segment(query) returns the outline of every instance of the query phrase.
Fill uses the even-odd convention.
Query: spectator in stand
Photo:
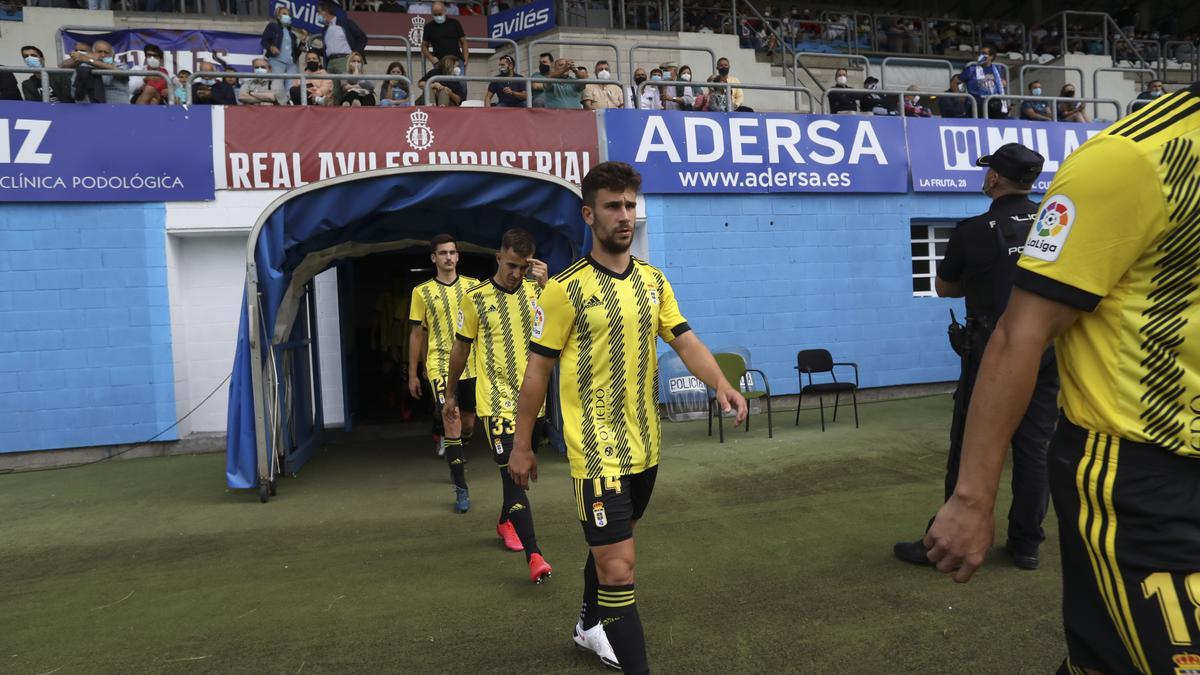
[[[683,86],[681,87],[672,87],[669,97],[664,95],[665,105],[676,110],[692,110],[698,89],[691,86]],[[672,77],[679,81],[690,82],[692,78],[692,74],[690,66],[685,65],[680,67]]]
[[[920,95],[906,94],[904,97],[904,115],[910,117],[932,117],[932,111],[928,108],[920,105]],[[909,92],[915,92],[920,91],[916,85],[912,85],[906,90]]]
[[[527,98],[526,84],[522,82],[497,81],[489,83],[486,99],[487,106],[504,107],[525,107]],[[521,77],[515,70],[515,61],[511,55],[506,54],[499,58],[500,67],[499,76],[504,77]],[[493,95],[496,100],[492,101]]]
[[[985,45],[980,50],[979,55],[976,61],[967,65],[959,75],[960,81],[965,84],[967,92],[975,98],[981,112],[985,96],[1005,94],[1005,85],[1000,67],[994,63],[995,49],[993,45]],[[1002,118],[1007,116],[1008,112],[1007,104],[1002,100],[994,99],[988,103],[988,116],[994,118]]]
[[[410,105],[408,85],[404,80],[385,80],[380,87],[379,107],[401,107]],[[403,64],[397,61],[388,65],[387,74],[394,76],[407,77]]]
[[[972,118],[970,102],[967,98],[960,96],[943,96],[937,99],[939,115],[944,118]],[[965,87],[959,79],[958,75],[952,75],[947,94],[965,94]]]
[[[1058,120],[1064,122],[1080,122],[1085,123],[1091,121],[1084,108],[1083,102],[1079,101],[1064,101],[1058,103]],[[1068,84],[1062,88],[1060,95],[1061,97],[1072,98],[1077,94],[1074,85]]]
[[[860,111],[877,115],[896,115],[897,102],[892,102],[892,96],[873,93],[869,93],[859,96]],[[864,81],[864,88],[868,90],[877,91],[880,87],[878,78],[868,76]]]
[[[439,1],[432,4],[433,23],[425,25],[421,46],[422,56],[432,64],[436,64],[446,56],[453,56],[463,61],[464,69],[469,61],[469,50],[465,32],[458,20],[447,16],[447,9],[445,4]]]
[[[328,79],[307,79],[305,83],[309,105],[333,105],[333,81]],[[321,54],[317,51],[310,51],[305,54],[305,73],[309,75],[319,75],[328,73],[323,67]],[[301,102],[300,87],[298,84],[291,87],[289,91],[292,103],[298,106]]]
[[[286,96],[283,81],[278,79],[255,78],[244,81],[238,96],[239,102],[246,105],[286,105]],[[257,57],[252,63],[255,74],[262,75],[272,72],[270,60],[264,57]]]
[[[538,73],[533,75],[534,78],[543,79],[547,77],[553,68],[554,60],[554,56],[548,52],[544,52],[539,55],[539,60]],[[534,82],[532,86],[534,98],[533,103],[533,107],[545,107],[544,99],[545,89],[545,84],[538,82]]]
[[[139,77],[130,79],[129,87],[132,92],[130,102],[134,104],[151,105],[156,105],[164,103],[168,97],[167,93],[169,76],[169,72],[162,67],[164,56],[162,49],[155,44],[146,44],[143,49],[145,57],[144,69],[163,73],[163,78],[150,77],[146,78]]]
[[[241,83],[240,78],[232,76],[226,76],[221,78],[221,79],[232,91],[234,95],[235,105],[237,104],[239,93],[240,95]],[[233,65],[225,64],[222,69],[223,72],[228,73],[237,73],[237,70]]]
[[[1045,101],[1039,101],[1027,100],[1022,102],[1020,109],[1020,119],[1031,121],[1053,121],[1052,112],[1050,108],[1051,104]],[[1034,96],[1043,96],[1043,91],[1040,81],[1035,80],[1028,85],[1029,93]]]
[[[73,102],[70,92],[70,76],[61,74],[49,74],[50,88],[50,102]],[[43,101],[42,81],[40,73],[34,73],[21,84],[20,94],[15,98],[2,100],[18,100],[23,95],[25,101]],[[22,58],[25,66],[31,68],[41,68],[45,63],[44,55],[41,50],[34,46],[25,46],[21,48]],[[0,92],[8,88],[4,85],[0,84]],[[10,96],[12,91],[7,91]]]
[[[217,71],[215,66],[212,62],[201,61],[197,69],[196,77],[192,78],[192,103],[206,105],[237,105],[237,100],[235,90],[224,78],[216,76]]]
[[[648,77],[644,68],[638,67],[634,71],[632,84],[625,87],[625,108],[633,108],[640,104],[640,94],[638,88],[642,83],[647,81]]]
[[[417,1],[407,5],[407,13],[412,14],[418,14],[429,15],[432,11],[432,5],[422,0]]]
[[[74,88],[74,97],[77,102],[86,102],[120,104],[129,104],[130,100],[128,82],[127,78],[108,75],[98,75],[93,72],[99,70],[121,70],[126,69],[115,63],[113,48],[107,41],[98,40],[93,43],[91,53],[87,57],[71,59],[77,64]]]
[[[192,72],[185,69],[180,69],[177,73],[172,82],[174,89],[176,103],[189,103],[188,92],[188,82]]]
[[[288,3],[277,5],[275,13],[275,21],[268,24],[262,33],[261,44],[264,50],[264,56],[268,59],[270,72],[282,74],[298,73],[297,64],[307,33],[291,27],[292,18]],[[282,80],[281,85],[285,91],[291,86],[291,80]]]
[[[727,58],[723,57],[717,60],[717,73],[723,78],[722,81],[731,84],[739,84],[742,82],[737,77],[730,74],[730,62]],[[742,112],[753,112],[753,110],[744,105],[744,94],[742,89],[738,88],[733,88],[730,94],[732,98],[735,111]]]
[[[21,87],[19,86],[15,75],[10,72],[4,71],[0,73],[0,100],[5,100],[22,101]]]
[[[581,94],[585,85],[568,83],[562,84],[556,84],[545,83],[543,97],[544,107],[552,109],[582,109]],[[550,72],[546,77],[552,80],[576,80],[574,60],[559,57]]]
[[[718,87],[710,86],[704,94],[698,95],[693,104],[693,109],[698,111],[719,112],[728,112],[729,108],[728,89],[724,87]],[[724,81],[720,75],[714,74],[708,78],[707,82],[712,83],[720,83]]]
[[[593,110],[615,108],[622,108],[625,104],[625,98],[620,86],[613,84],[587,84],[581,96],[581,102],[585,110]],[[595,79],[610,80],[612,76],[608,60],[601,60],[596,62],[594,69]]]
[[[325,64],[326,71],[331,74],[344,74],[348,72],[348,61],[352,53],[364,54],[368,43],[365,32],[344,13],[340,18],[337,14],[337,6],[329,0],[321,0],[318,4],[318,23],[324,24]],[[333,80],[334,96],[335,103],[340,101],[342,89],[341,80]]]
[[[831,92],[828,98],[830,106],[830,114],[836,114],[846,112],[857,112],[859,108],[857,95],[848,93],[837,93]],[[844,68],[838,68],[835,72],[835,82],[830,89],[847,89],[851,88],[848,83],[848,71]]]
[[[369,106],[375,106],[377,102],[374,82],[367,80],[346,80],[344,82],[341,105],[350,107]],[[365,68],[365,59],[361,54],[352,53],[348,60],[348,70],[349,74],[361,75],[366,73]]]
[[[1164,86],[1162,81],[1156,79],[1149,82],[1145,90],[1137,95],[1137,99],[1140,100],[1148,100],[1147,101],[1156,99],[1164,94]]]
[[[440,107],[458,107],[467,96],[466,83],[459,81],[435,81],[430,86],[431,101],[419,100],[417,105],[436,105]],[[419,91],[423,92],[428,79],[437,75],[461,75],[462,72],[457,57],[448,55],[443,58],[421,78],[417,85]]]

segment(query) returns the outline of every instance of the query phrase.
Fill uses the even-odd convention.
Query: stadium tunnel
[[[282,195],[265,210],[250,233],[247,244],[246,279],[228,406],[226,481],[230,488],[257,488],[264,503],[275,492],[277,475],[296,473],[322,444],[323,421],[314,277],[343,261],[419,248],[425,252],[431,238],[442,231],[456,236],[465,251],[497,250],[502,233],[513,226],[526,228],[536,237],[538,256],[555,273],[586,252],[590,242],[581,214],[580,188],[556,177],[524,170],[495,167],[434,165],[387,169],[320,181]]]

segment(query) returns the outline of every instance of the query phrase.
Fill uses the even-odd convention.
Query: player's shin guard
[[[445,457],[449,466],[454,485],[459,488],[467,489],[467,484],[465,480],[465,469],[463,448],[463,444],[461,438],[445,438]]]
[[[501,467],[500,472],[502,477],[505,509],[503,518],[511,522],[524,548],[527,560],[532,554],[541,552],[537,545],[531,508],[526,492],[516,485],[509,474],[506,467]]]
[[[634,584],[620,586],[599,585],[597,592],[597,604],[600,620],[614,652],[625,673],[638,675],[649,672],[646,654],[644,634],[636,606]]]
[[[593,554],[590,551],[583,570],[584,581],[583,588],[583,596],[580,613],[580,621],[584,630],[590,629],[600,621],[597,605],[597,591],[599,587],[599,581]]]

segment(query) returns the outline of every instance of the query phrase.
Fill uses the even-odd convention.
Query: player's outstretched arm
[[[550,375],[553,370],[556,360],[530,351],[525,375],[518,398],[517,419],[512,451],[510,455],[508,470],[515,483],[523,489],[527,489],[530,480],[537,481],[537,462],[531,446],[532,432],[539,412],[546,397]]]
[[[1015,287],[1005,312],[988,342],[972,394],[965,429],[961,464],[955,492],[938,513],[924,540],[929,558],[942,572],[953,572],[955,581],[966,582],[982,564],[993,537],[994,520],[993,513],[1000,476],[1012,436],[1027,408],[1035,385],[1041,357],[1049,343],[1076,320],[1080,311]]]
[[[723,413],[736,409],[735,427],[745,420],[747,413],[747,405],[743,396],[727,382],[710,350],[696,335],[694,331],[687,331],[670,342],[670,346],[674,349],[690,372],[716,392],[716,399]]]
[[[457,386],[462,373],[466,367],[466,363],[470,353],[470,344],[456,338],[451,350],[445,393],[445,402],[443,408],[444,422],[448,424],[457,424],[459,420],[459,410],[457,402]],[[454,435],[448,427],[447,432],[450,436]]]

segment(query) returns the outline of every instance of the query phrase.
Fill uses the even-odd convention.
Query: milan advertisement
[[[1106,127],[1107,123],[1050,123],[1029,121],[915,118],[907,120],[905,132],[910,153],[913,188],[915,192],[976,192],[981,188],[984,169],[975,165],[977,158],[991,153],[1004,144],[1018,142],[1036,151],[1046,159],[1042,173],[1034,185],[1034,192],[1045,192],[1062,162],[1070,153]]]
[[[211,109],[204,107],[107,105],[62,105],[5,101],[0,104],[0,201],[101,202],[148,202],[210,200],[214,198],[211,120]]]
[[[385,108],[333,108],[277,109],[262,107],[231,107],[225,110],[226,180],[217,189],[293,189],[319,180],[377,169],[430,164],[466,164],[525,169],[550,174],[576,184],[599,159],[596,115],[585,111],[531,109]]]
[[[729,193],[811,192],[905,193],[908,185],[908,161],[900,118],[779,114],[657,112],[628,110],[605,110],[604,114],[609,159],[632,163],[644,176],[643,190],[648,193],[724,192]]]

